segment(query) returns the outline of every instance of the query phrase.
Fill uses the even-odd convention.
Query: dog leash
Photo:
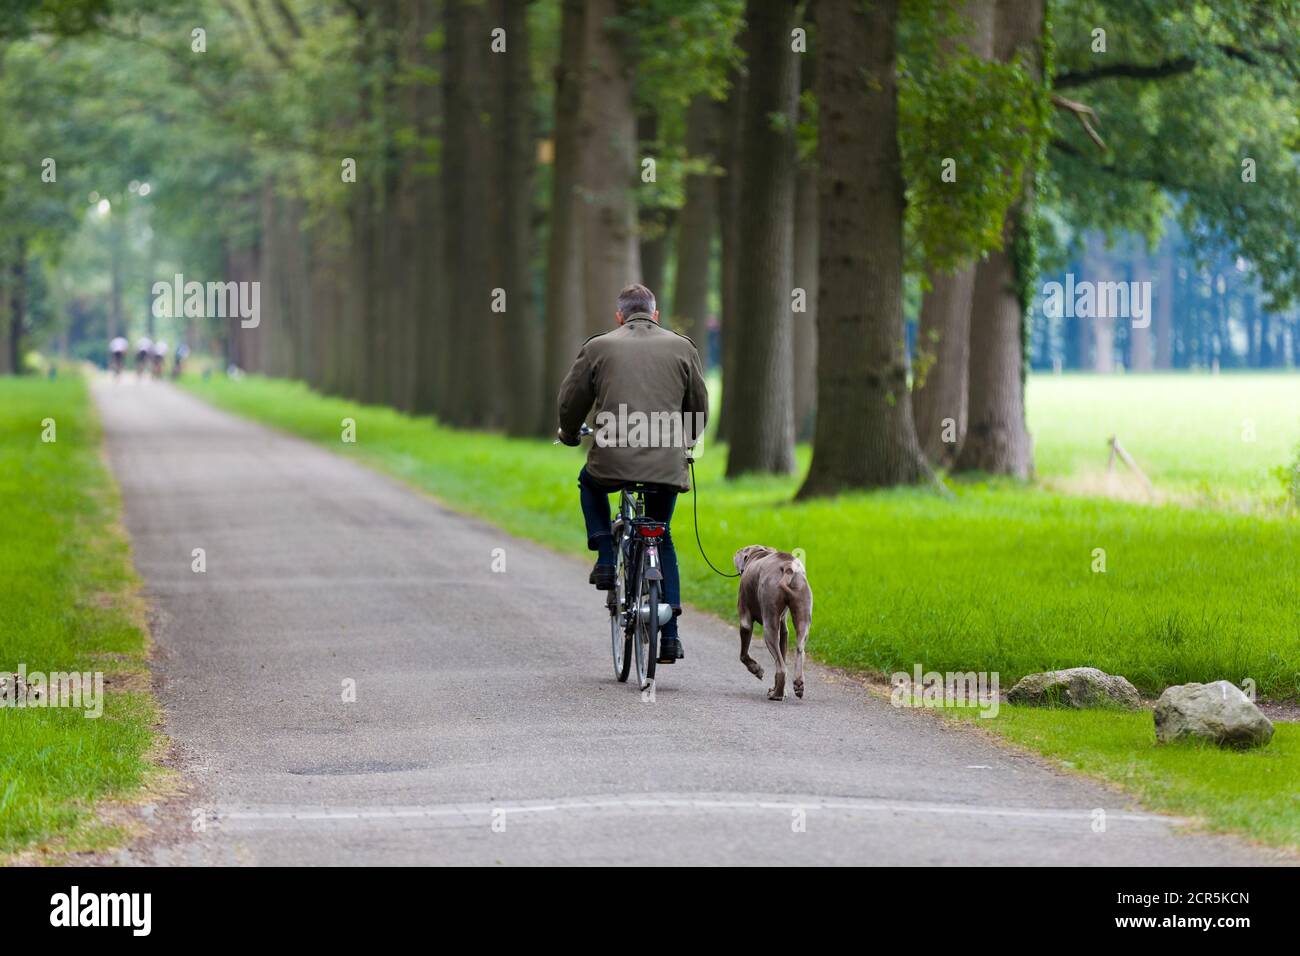
[[[725,578],[738,578],[741,573],[726,573],[719,570],[710,560],[704,550],[700,538],[698,516],[698,486],[694,471],[694,458],[688,458],[693,496],[693,512],[695,535],[700,553],[710,568],[717,574]]]

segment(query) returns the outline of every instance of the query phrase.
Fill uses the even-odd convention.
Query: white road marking
[[[292,824],[418,820],[471,822],[481,817],[490,822],[494,814],[516,816],[609,811],[693,811],[702,813],[745,811],[822,811],[855,814],[876,814],[880,813],[988,817],[1054,821],[1062,823],[1092,823],[1093,809],[1065,809],[1022,807],[1004,807],[793,795],[665,794],[603,795],[564,798],[551,801],[509,801],[398,807],[244,806],[219,807],[215,810],[216,826],[282,822]],[[1172,827],[1185,822],[1179,818],[1141,813],[1113,812],[1107,820]]]

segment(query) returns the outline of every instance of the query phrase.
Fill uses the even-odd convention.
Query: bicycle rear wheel
[[[658,649],[658,634],[659,630],[658,611],[660,585],[658,581],[647,580],[643,573],[639,578],[638,593],[634,611],[634,644],[639,686],[643,691],[655,677]]]

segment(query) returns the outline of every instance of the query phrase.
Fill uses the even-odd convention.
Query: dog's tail
[[[806,589],[806,571],[802,562],[797,558],[793,558],[790,562],[782,567],[782,575],[779,582],[780,587],[792,597],[796,595],[791,586],[791,582],[797,582]]]

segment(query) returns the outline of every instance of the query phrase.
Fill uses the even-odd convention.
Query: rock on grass
[[[1223,679],[1210,684],[1192,683],[1168,687],[1157,701],[1154,711],[1156,738],[1161,743],[1186,738],[1206,739],[1224,747],[1245,748],[1266,745],[1274,734],[1273,724],[1237,686]]]
[[[1007,698],[1010,703],[1043,706],[1067,706],[1076,708],[1113,707],[1135,710],[1141,706],[1140,697],[1135,687],[1123,676],[1112,675],[1093,667],[1078,667],[1027,675],[1010,690]]]

